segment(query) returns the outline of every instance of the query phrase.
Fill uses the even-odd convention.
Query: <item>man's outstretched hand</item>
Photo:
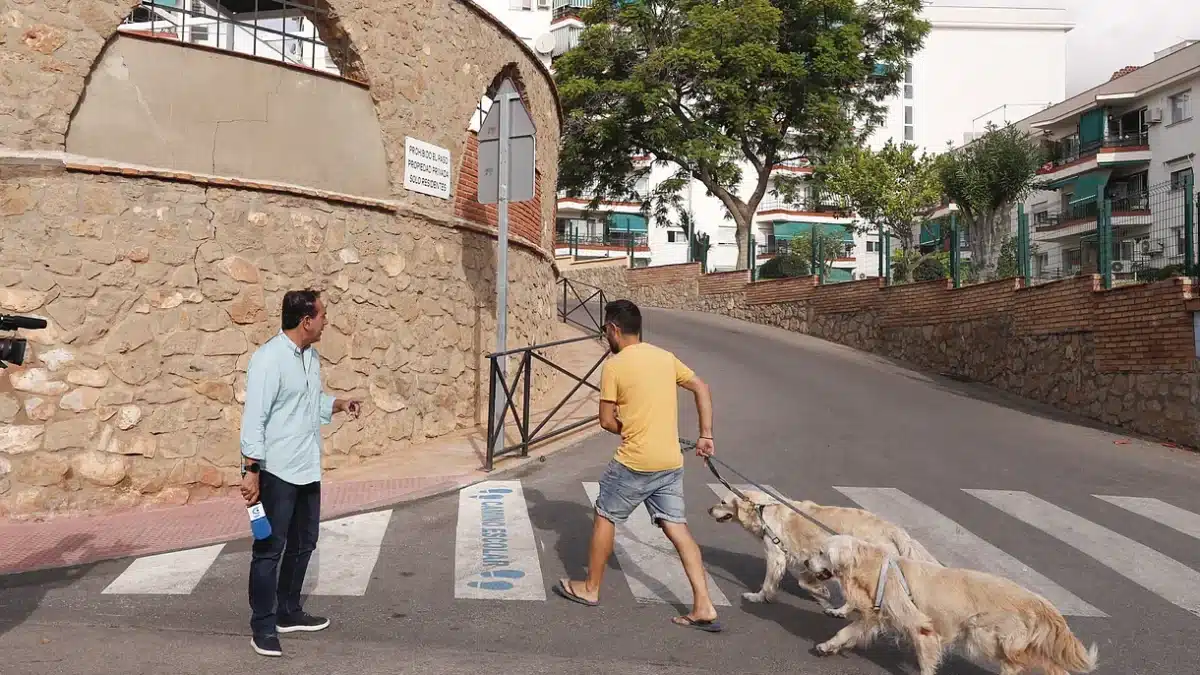
[[[709,438],[699,438],[696,443],[696,455],[699,457],[709,457],[715,454],[715,448],[713,440]]]

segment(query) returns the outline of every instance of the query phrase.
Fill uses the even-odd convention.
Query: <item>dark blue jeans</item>
[[[320,482],[303,485],[293,485],[265,471],[259,473],[260,500],[272,529],[271,537],[253,542],[249,581],[249,599],[252,612],[251,627],[254,635],[276,635],[276,616],[287,617],[301,612],[301,591],[310,558],[318,540],[320,505]]]

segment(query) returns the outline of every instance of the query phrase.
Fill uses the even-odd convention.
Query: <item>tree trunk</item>
[[[974,280],[984,282],[994,280],[997,271],[1001,247],[1002,235],[1001,230],[1006,230],[1007,220],[1002,209],[1001,211],[982,213],[977,222],[971,224],[970,247],[972,255],[971,268],[971,276]]]
[[[735,200],[729,209],[735,221],[736,226],[735,234],[738,250],[737,260],[735,270],[749,270],[751,257],[754,253],[749,246],[750,225],[752,221],[752,215],[747,205]]]

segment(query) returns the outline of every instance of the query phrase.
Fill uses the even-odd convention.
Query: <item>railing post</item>
[[[877,245],[876,250],[878,261],[878,276],[881,280],[884,278],[885,268],[885,258],[883,253],[884,235],[884,229],[881,223],[878,228],[878,235],[879,239]]]
[[[954,288],[961,288],[961,261],[960,257],[961,253],[960,236],[956,211],[950,211],[950,256],[951,274]]]
[[[1103,278],[1103,288],[1112,289],[1112,248],[1111,213],[1112,205],[1111,198],[1104,196],[1100,205],[1098,217],[1099,262]]]
[[[750,279],[752,282],[755,280],[757,255],[756,250],[756,240],[752,231],[748,235],[748,267],[750,275]]]
[[[523,400],[522,441],[522,457],[528,456],[529,446],[529,428],[531,408],[531,392],[532,349],[525,352],[525,356],[523,364],[524,385]]]
[[[1184,214],[1185,260],[1185,275],[1192,277],[1196,276],[1195,224],[1196,212],[1194,175],[1190,173],[1184,176]]]
[[[496,410],[495,400],[497,393],[496,359],[489,356],[489,403],[487,433],[487,444],[483,471],[488,472],[492,471],[495,451],[495,438],[494,433]]]
[[[1018,266],[1018,273],[1022,280],[1022,287],[1029,287],[1031,280],[1031,255],[1030,232],[1028,217],[1023,204],[1018,204],[1017,260]]]

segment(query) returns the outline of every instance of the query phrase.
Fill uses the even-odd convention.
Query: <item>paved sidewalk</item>
[[[190,548],[248,537],[250,533],[244,501],[233,487],[229,495],[183,506],[162,507],[24,521],[9,521],[0,525],[0,575]],[[516,455],[497,459],[492,473],[481,471],[486,448],[482,426],[367,460],[358,465],[327,471],[323,490],[322,521],[435,495],[496,476],[547,456],[599,431],[599,424],[588,424],[531,448],[527,459]],[[582,385],[547,425],[543,434],[597,414],[596,393]],[[562,347],[554,362],[571,372],[583,376],[604,351],[598,342],[585,341]],[[577,383],[559,374],[550,390],[536,401],[531,418],[535,426]],[[515,423],[506,426],[508,445],[520,439]],[[562,338],[582,334],[576,330],[562,327]],[[598,387],[599,369],[587,380]]]

